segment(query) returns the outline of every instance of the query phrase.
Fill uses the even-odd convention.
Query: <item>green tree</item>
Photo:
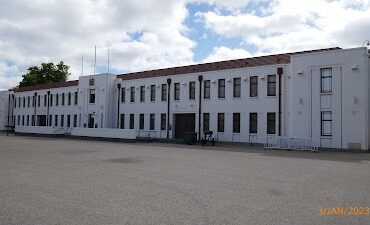
[[[56,66],[53,62],[43,63],[40,65],[42,66],[33,66],[29,67],[26,74],[22,75],[23,79],[22,80],[19,84],[19,87],[26,87],[41,84],[45,84],[59,82],[63,82],[67,81],[68,77],[71,74],[68,72],[69,66],[64,64],[62,60],[61,62],[60,61]]]

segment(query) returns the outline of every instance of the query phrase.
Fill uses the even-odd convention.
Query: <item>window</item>
[[[225,114],[223,113],[218,113],[218,132],[224,132],[224,120]]]
[[[241,97],[241,78],[234,78],[233,81],[233,95],[234,99],[236,97]]]
[[[36,116],[32,115],[32,121],[31,119],[32,125],[33,126],[35,126],[35,117]]]
[[[14,102],[14,108],[18,107],[16,106],[17,104],[17,99],[15,97]]]
[[[166,123],[166,114],[161,114],[161,130],[166,130],[166,126],[167,128]]]
[[[240,133],[240,113],[233,113],[233,133]]]
[[[44,106],[47,106],[47,95],[44,95]]]
[[[78,92],[75,92],[74,95],[74,104],[77,105],[78,103]]]
[[[205,80],[204,83],[204,99],[210,99],[210,80]]]
[[[54,126],[57,127],[58,125],[58,115],[53,116],[55,117],[54,120]]]
[[[71,93],[69,91],[68,96],[68,105],[71,105]]]
[[[155,88],[156,86],[155,85],[151,85],[150,88],[150,99],[151,101],[155,101],[156,97],[156,92]]]
[[[41,98],[39,94],[38,96],[38,107],[40,107],[41,102]]]
[[[141,102],[145,102],[145,86],[141,86],[140,89],[140,100]]]
[[[71,123],[70,119],[71,119],[69,114],[68,116],[67,114],[67,127],[70,127],[70,121]]]
[[[276,113],[267,113],[267,134],[275,134],[276,132]]]
[[[26,125],[25,124],[25,117],[26,116],[22,115],[22,126]]]
[[[328,93],[332,92],[332,68],[322,68],[320,72],[321,74],[321,93]]]
[[[131,89],[130,98],[130,102],[135,102],[135,87],[131,87],[130,91]]]
[[[120,129],[125,129],[125,114],[121,114],[120,117]]]
[[[126,89],[124,86],[121,90],[121,102],[124,103],[125,102],[126,94]]]
[[[95,103],[95,89],[90,89],[89,92],[89,103],[91,104]],[[63,94],[64,96],[64,93]]]
[[[18,100],[18,106],[20,109],[21,105],[21,97],[19,97]]]
[[[257,113],[250,113],[249,122],[249,133],[257,133]]]
[[[27,107],[26,106],[25,96],[24,98],[23,96],[23,108]]]
[[[162,84],[161,91],[161,100],[163,101],[167,101],[167,84]]]
[[[267,96],[276,96],[276,75],[268,75],[267,78]]]
[[[332,136],[332,112],[330,111],[325,111],[321,112],[321,136]]]
[[[52,115],[49,115],[49,117],[48,126],[52,126]]]
[[[155,130],[155,114],[150,114],[150,130]]]
[[[139,119],[139,129],[142,130],[143,130],[145,125],[144,118],[145,120],[144,115],[145,114],[140,114]]]
[[[180,83],[174,83],[174,100],[180,100]]]
[[[17,121],[19,122],[17,124],[19,127],[20,123],[20,115],[18,115],[18,117]]]
[[[195,99],[195,93],[196,87],[195,87],[196,85],[194,81],[190,81],[192,82],[189,82],[189,99]]]
[[[50,97],[50,106],[53,106],[53,94],[51,94]]]
[[[28,114],[27,117],[27,121],[26,125],[29,126],[29,124],[30,120],[29,122],[30,118]]]
[[[56,94],[56,101],[55,99],[56,103],[56,106],[60,105],[59,104],[59,94]]]
[[[130,129],[134,129],[134,114],[130,114]]]
[[[210,119],[210,114],[208,113],[203,113],[203,131],[206,132],[204,131],[209,131]]]
[[[27,107],[30,107],[30,100],[31,100],[30,96],[28,96],[27,101]]]
[[[75,114],[73,120],[73,127],[77,127],[77,114]]]
[[[257,97],[258,95],[258,78],[257,76],[253,76],[251,77],[250,78],[250,97]]]
[[[64,115],[61,115],[60,126],[63,127],[64,127]]]
[[[225,98],[225,79],[219,79],[218,82],[218,98]]]
[[[65,93],[62,93],[62,104],[64,107],[65,103]],[[90,90],[90,104],[91,102],[91,91],[93,90]],[[94,98],[94,102],[93,103],[95,102],[95,98]],[[94,96],[95,97],[95,93]]]

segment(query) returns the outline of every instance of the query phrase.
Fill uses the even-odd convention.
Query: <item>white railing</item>
[[[292,150],[313,151],[318,151],[319,145],[318,145],[310,138],[303,138],[291,137],[271,136],[267,136],[266,139],[264,146],[265,149],[279,149]]]

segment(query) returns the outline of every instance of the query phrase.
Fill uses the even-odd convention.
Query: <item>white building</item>
[[[61,134],[89,128],[91,132],[104,131],[105,136],[119,137],[122,133],[117,133],[119,129],[130,130],[137,137],[169,138],[182,139],[185,132],[196,132],[202,136],[204,130],[212,130],[217,141],[264,143],[267,136],[280,136],[304,138],[310,138],[321,147],[330,148],[357,149],[370,150],[369,120],[370,116],[369,104],[370,68],[368,48],[359,48],[347,49],[331,48],[324,49],[203,64],[140,72],[120,75],[104,74],[81,77],[76,81],[22,88],[13,93],[3,92],[0,97],[1,128],[8,124],[14,125],[19,132],[30,130],[35,133]]]

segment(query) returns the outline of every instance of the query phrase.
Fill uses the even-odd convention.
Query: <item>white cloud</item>
[[[251,54],[247,51],[244,49],[233,49],[223,46],[219,47],[216,47],[214,48],[212,53],[205,59],[204,58],[203,62],[213,62],[227,60],[244,58],[251,57]]]
[[[370,26],[370,4],[368,0],[359,0],[355,1],[343,0],[336,1],[316,0],[305,1],[285,0],[275,0],[270,3],[266,10],[266,14],[260,15],[253,13],[239,13],[227,15],[222,15],[216,10],[203,13],[198,13],[198,17],[203,21],[206,27],[218,35],[226,37],[239,37],[243,39],[246,44],[250,44],[256,47],[258,52],[280,52],[294,50],[298,50],[338,45],[341,47],[347,47],[360,46],[364,40],[369,39],[370,35],[369,24]]]

